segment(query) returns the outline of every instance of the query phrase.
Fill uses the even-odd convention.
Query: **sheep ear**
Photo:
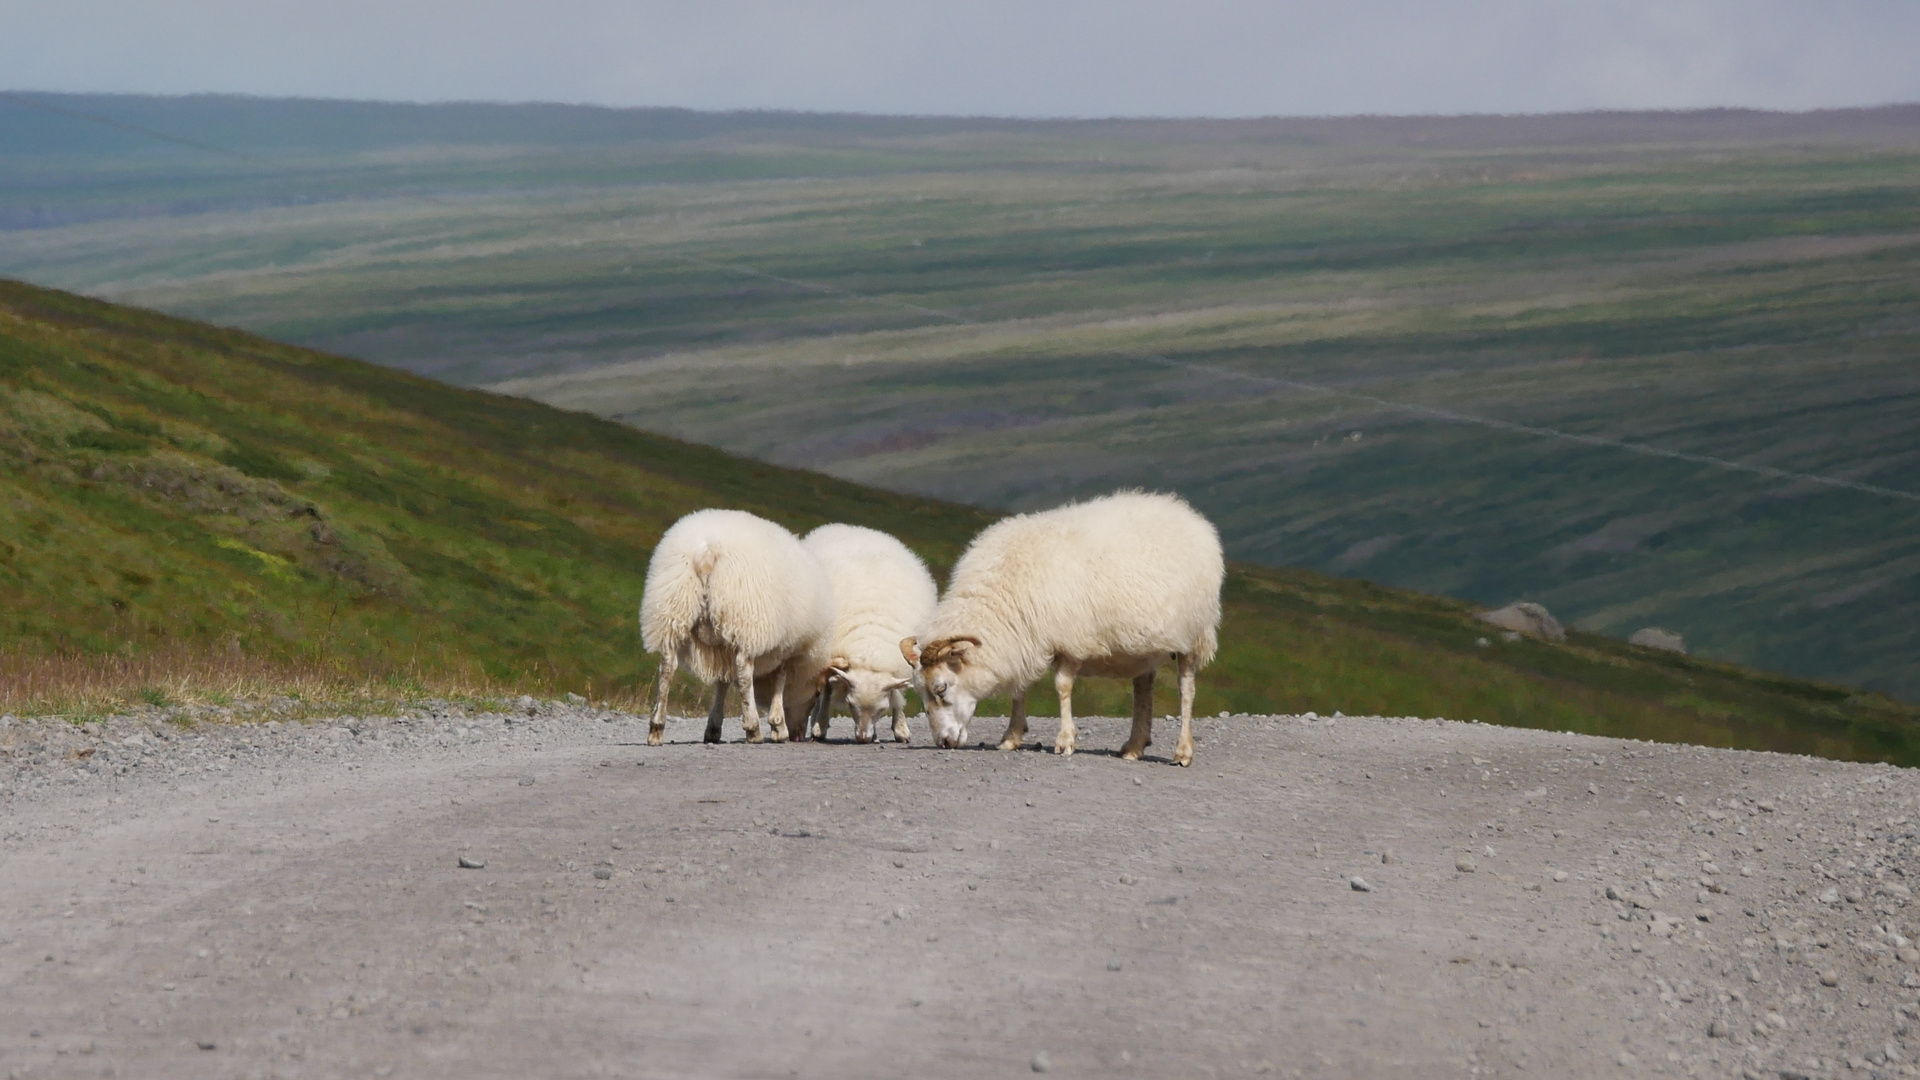
[[[841,667],[829,668],[829,677],[836,677],[845,682],[851,685],[851,678],[849,673]]]
[[[835,656],[830,661],[828,667],[836,669],[847,669],[850,665],[849,660],[843,656]]]
[[[917,639],[913,637],[908,637],[901,640],[899,650],[910,666],[918,666],[920,655],[916,647]]]
[[[908,678],[898,680],[888,685],[882,692],[889,693],[893,691],[911,688],[914,684],[912,678]]]
[[[969,648],[981,645],[980,639],[970,636],[962,636],[948,639],[947,652],[957,659],[963,659]]]

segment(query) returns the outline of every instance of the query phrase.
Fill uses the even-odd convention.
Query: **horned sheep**
[[[913,684],[913,666],[904,660],[897,643],[905,636],[919,634],[933,614],[938,600],[937,586],[922,560],[893,536],[869,528],[831,523],[811,531],[802,542],[823,567],[834,589],[835,615],[832,631],[825,637],[826,677],[815,715],[815,737],[824,738],[835,696],[842,697],[855,720],[855,743],[872,742],[877,717],[883,708],[890,708],[896,742],[909,742],[903,691]]]
[[[833,605],[831,585],[817,561],[787,529],[747,512],[712,508],[684,516],[667,530],[651,555],[640,613],[643,646],[662,657],[648,742],[653,746],[662,742],[671,679],[682,665],[715,690],[704,739],[719,742],[729,683],[738,687],[742,702],[742,718],[748,742],[762,741],[754,684],[756,676],[773,676],[769,719],[775,741],[788,738],[784,697],[791,659],[812,649],[832,625]]]
[[[980,533],[961,557],[928,629],[924,647],[911,638],[900,641],[900,651],[919,670],[935,741],[946,748],[962,745],[978,701],[998,693],[1012,695],[1011,720],[999,748],[1016,749],[1026,733],[1026,687],[1051,666],[1060,707],[1060,725],[1053,749],[1064,756],[1076,749],[1071,697],[1074,680],[1082,675],[1130,678],[1134,693],[1133,727],[1120,756],[1137,760],[1151,740],[1153,675],[1161,657],[1171,655],[1179,673],[1181,732],[1173,755],[1177,765],[1190,765],[1193,747],[1191,725],[1196,674],[1216,653],[1224,562],[1217,530],[1176,496],[1125,491],[1105,497],[1003,520]]]

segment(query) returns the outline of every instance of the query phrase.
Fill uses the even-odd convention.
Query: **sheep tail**
[[[702,543],[701,547],[692,556],[690,561],[692,570],[703,586],[708,584],[713,570],[720,558],[721,552],[708,544]]]

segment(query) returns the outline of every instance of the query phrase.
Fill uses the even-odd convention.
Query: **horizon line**
[[[680,105],[618,105],[594,102],[524,99],[449,98],[422,100],[271,94],[215,90],[174,93],[111,90],[79,91],[4,87],[0,94],[57,98],[127,98],[184,101],[199,99],[222,99],[251,102],[374,105],[417,108],[468,107],[581,109],[611,112],[670,112],[717,116],[847,117],[864,119],[966,121],[1032,124],[1109,123],[1231,123],[1293,121],[1547,119],[1591,117],[1697,117],[1715,114],[1791,117],[1812,117],[1827,114],[1890,112],[1920,108],[1920,100],[1796,109],[1780,109],[1728,104],[1656,108],[1600,107],[1536,112],[1410,112],[1189,114],[1024,115],[981,113],[904,112],[900,113],[759,106],[708,108]]]

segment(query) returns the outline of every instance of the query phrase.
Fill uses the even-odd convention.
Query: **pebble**
[[[1709,1023],[1708,1034],[1710,1038],[1728,1038],[1731,1034],[1731,1029],[1727,1023],[1719,1018],[1715,1018]]]
[[[1566,881],[1570,878],[1566,871],[1554,871],[1551,876],[1552,880],[1557,883]]]
[[[466,869],[484,869],[487,864],[486,860],[482,858],[476,858],[462,855],[458,859],[458,867]]]
[[[1837,987],[1839,983],[1839,976],[1836,971],[1828,970],[1819,973],[1818,980],[1821,985],[1828,987]]]
[[[593,870],[593,877],[599,880],[610,880],[613,875],[613,869],[605,867],[601,867]]]
[[[530,786],[534,786],[537,782],[535,777],[529,776],[524,776],[518,780],[518,785],[523,787]]]
[[[1463,873],[1472,873],[1476,871],[1477,867],[1474,859],[1468,855],[1461,855],[1456,858],[1455,866],[1457,871]]]
[[[1351,878],[1349,883],[1351,890],[1358,892],[1372,892],[1372,887],[1363,877],[1355,875]]]
[[[1034,1054],[1030,1063],[1031,1070],[1036,1073],[1045,1073],[1051,1070],[1051,1061],[1049,1056],[1044,1050]]]
[[[1123,964],[1117,960],[1110,960],[1106,966],[1108,971],[1116,972],[1122,970]]]

